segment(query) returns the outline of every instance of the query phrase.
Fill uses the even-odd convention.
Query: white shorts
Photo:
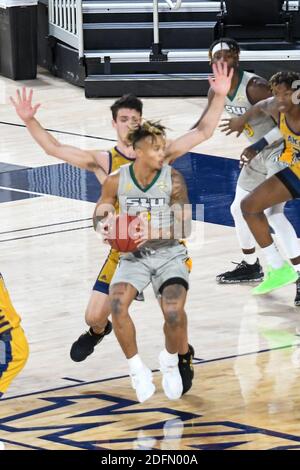
[[[240,187],[244,190],[250,192],[252,191],[261,184],[268,178],[272,176],[288,166],[286,163],[279,161],[279,158],[282,153],[284,148],[283,144],[273,149],[266,149],[261,152],[247,165],[243,167],[239,176],[237,184]]]

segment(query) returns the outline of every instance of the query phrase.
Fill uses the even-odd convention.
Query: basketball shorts
[[[111,249],[107,258],[101,269],[93,288],[93,290],[104,293],[108,295],[109,291],[109,286],[114,274],[119,262],[119,258],[120,256],[118,251]]]
[[[5,393],[13,379],[16,377],[23,368],[28,358],[29,352],[28,343],[24,332],[21,326],[6,331],[0,335],[0,398]]]
[[[298,164],[297,166],[295,165],[285,169],[276,174],[276,175],[287,188],[291,194],[294,199],[299,198],[300,198],[300,165]]]
[[[187,250],[184,244],[180,243],[174,245],[155,249],[145,248],[133,253],[121,254],[119,265],[111,282],[111,286],[118,283],[130,283],[140,294],[151,282],[154,292],[158,298],[161,293],[160,288],[168,281],[175,278],[188,289],[191,263]]]
[[[261,152],[247,165],[243,167],[239,176],[237,184],[240,187],[244,190],[250,192],[254,190],[258,186],[263,183],[266,179],[272,176],[288,166],[286,163],[279,161],[279,158],[283,151],[283,144],[273,149],[266,149]]]

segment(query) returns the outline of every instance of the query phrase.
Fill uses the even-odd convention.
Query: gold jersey
[[[295,132],[291,130],[286,120],[286,114],[280,113],[279,127],[282,134],[284,138],[285,144],[285,148],[279,159],[281,161],[286,163],[290,165],[296,164],[300,159],[300,134],[296,134]]]
[[[109,151],[109,156],[110,160],[109,165],[109,174],[119,169],[122,165],[134,162],[136,158],[132,158],[125,156],[116,146]]]

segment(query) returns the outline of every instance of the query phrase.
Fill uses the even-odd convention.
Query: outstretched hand
[[[26,87],[23,87],[21,93],[18,89],[14,98],[10,96],[10,100],[12,104],[15,108],[17,113],[20,118],[25,124],[31,120],[35,115],[38,109],[42,105],[39,103],[35,105],[32,104],[33,91],[32,88],[27,96],[27,91]]]
[[[218,95],[222,96],[226,96],[230,90],[232,78],[235,70],[231,68],[228,73],[228,67],[227,62],[219,61],[213,64],[212,67],[214,76],[209,78],[209,83],[213,91]]]
[[[243,119],[239,117],[235,117],[237,118],[223,119],[222,118],[222,122],[219,126],[222,132],[226,133],[226,135],[229,135],[235,132],[237,133],[236,137],[239,137],[242,133],[245,127],[245,125]]]

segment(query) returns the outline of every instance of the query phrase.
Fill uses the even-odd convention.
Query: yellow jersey
[[[284,138],[285,144],[285,148],[279,159],[279,160],[288,164],[288,165],[292,165],[300,161],[300,134],[297,134],[289,128],[286,118],[285,114],[280,113],[279,123],[279,127],[282,134]]]
[[[10,299],[9,294],[6,288],[2,275],[0,273],[0,334],[12,328],[16,328],[20,324],[21,320],[20,316],[17,313],[14,308]]]
[[[109,174],[115,171],[121,167],[123,165],[134,162],[136,158],[132,158],[125,156],[116,146],[109,151],[109,159],[110,157],[109,166]]]
[[[117,170],[122,166],[126,164],[131,163],[135,161],[135,158],[132,158],[125,156],[116,146],[109,151],[109,170],[108,174],[109,174]],[[116,214],[117,213],[119,212],[119,206],[118,201],[115,205]]]

